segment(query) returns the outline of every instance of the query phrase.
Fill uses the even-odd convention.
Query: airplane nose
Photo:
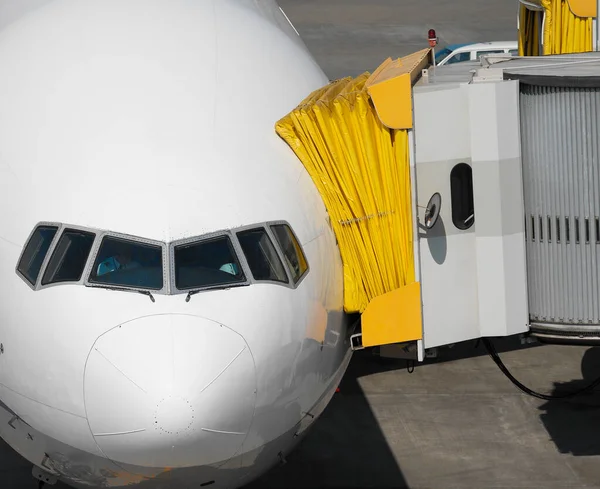
[[[213,464],[227,460],[239,451],[251,425],[255,406],[256,388],[255,366],[250,350],[243,337],[228,327],[207,319],[188,315],[166,314],[140,318],[118,326],[97,339],[88,357],[84,379],[85,407],[90,428],[100,449],[112,461],[144,467],[180,467]]]

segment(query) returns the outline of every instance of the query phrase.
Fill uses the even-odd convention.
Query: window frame
[[[249,275],[250,269],[240,244],[236,237],[231,230],[222,230],[168,242],[168,255],[169,295],[176,295],[187,294],[191,291],[201,291],[220,290],[237,287],[247,286],[252,283],[251,274]],[[245,279],[244,281],[186,289],[178,289],[176,285],[175,266],[175,248],[182,245],[201,243],[205,241],[209,241],[221,237],[228,237],[242,269]]]
[[[178,295],[187,294],[191,291],[206,291],[245,286],[253,284],[269,284],[294,289],[298,288],[310,272],[311,268],[308,256],[292,225],[287,220],[275,220],[273,221],[264,221],[238,227],[216,231],[168,242],[150,239],[123,233],[96,228],[52,221],[39,221],[33,227],[23,245],[15,266],[15,273],[34,291],[65,285],[81,285],[86,287],[106,289],[112,287],[123,290],[142,291],[160,295]],[[91,282],[90,277],[105,236],[148,245],[161,247],[163,286],[160,290],[121,285]],[[239,282],[181,290],[176,287],[175,278],[175,247],[185,244],[199,243],[224,236],[229,239],[245,277],[244,282]],[[95,235],[80,281],[62,281],[41,285],[42,278],[61,238],[66,230],[80,231]],[[287,282],[268,280],[255,280],[238,238],[237,233],[261,228],[270,239],[284,270]],[[55,235],[41,264],[40,272],[34,285],[18,269],[28,244],[39,227],[57,227]],[[282,248],[271,226],[284,225],[288,227],[302,252],[307,268],[295,283],[293,273],[288,264]]]
[[[84,271],[83,278],[84,276],[83,286],[104,289],[113,287],[119,289],[135,291],[147,291],[154,295],[169,295],[169,287],[170,283],[169,276],[171,275],[168,260],[167,244],[164,242],[112,231],[103,230],[98,232]],[[93,282],[89,280],[101,246],[105,237],[111,237],[123,240],[160,247],[161,249],[162,265],[163,285],[161,289],[154,289],[105,283]]]
[[[49,250],[47,260],[44,260],[40,273],[38,290],[40,290],[56,286],[71,284],[72,285],[83,285],[86,277],[86,272],[91,257],[97,242],[100,231],[90,228],[62,223]],[[77,281],[65,281],[50,283],[43,286],[41,281],[46,272],[49,263],[63,234],[66,230],[71,230],[85,232],[95,235],[93,243],[80,279]]]
[[[34,225],[23,245],[15,266],[15,273],[33,290],[39,290],[40,288],[41,279],[45,271],[46,266],[51,256],[58,241],[57,238],[61,235],[64,224],[51,221],[40,221]],[[27,247],[34,234],[35,234],[39,227],[56,227],[57,229],[44,258],[40,266],[40,271],[33,285],[26,276],[20,272],[19,265],[25,253]]]
[[[256,280],[251,272],[250,266],[247,262],[245,254],[243,254],[250,275],[252,283],[261,284],[269,284],[292,288],[294,284],[287,266],[286,265],[282,251],[275,237],[269,227],[269,223],[264,222],[260,223],[257,223],[236,228],[233,231],[240,247],[243,253],[243,250],[239,241],[237,234],[243,232],[262,228],[270,239],[280,261],[286,276],[286,281],[262,280]]]
[[[449,175],[450,199],[450,205],[451,219],[453,224],[456,229],[462,232],[468,232],[474,226],[476,217],[475,208],[475,190],[472,165],[470,161],[460,161],[452,165]],[[468,170],[470,179],[470,188],[463,188],[457,189],[457,192],[461,190],[463,191],[467,190],[469,193],[466,198],[470,197],[469,203],[472,204],[472,216],[468,225],[457,225],[458,217],[455,211],[456,206],[459,205],[458,200],[465,198],[461,195],[455,194],[453,190],[453,173],[461,169],[462,168]],[[464,185],[465,182],[459,182],[460,185]],[[467,216],[468,219],[471,216]]]
[[[307,255],[301,242],[293,228],[289,222],[282,220],[268,222],[268,227],[275,240],[275,245],[283,259],[283,265],[286,270],[291,283],[297,288],[310,272],[310,264]],[[271,228],[273,226],[277,226],[280,225],[284,225],[288,227],[296,241],[304,258],[307,268],[300,276],[296,282],[294,282],[292,270],[288,267],[287,261],[285,257],[274,232]]]

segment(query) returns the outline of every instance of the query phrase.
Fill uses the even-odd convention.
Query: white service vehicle
[[[466,61],[474,61],[478,60],[480,56],[489,54],[504,53],[514,55],[518,55],[518,41],[495,41],[493,42],[488,42],[469,44],[458,44],[450,45],[436,52],[436,62],[437,66]]]

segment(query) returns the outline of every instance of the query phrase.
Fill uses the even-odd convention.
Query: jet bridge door
[[[519,136],[518,84],[514,82],[420,85],[414,88],[414,151],[411,162],[416,187],[417,237],[418,274],[422,285],[423,331],[424,348],[429,348],[485,336],[503,336],[527,331],[527,302],[521,167]],[[434,193],[439,193],[442,201],[439,217],[433,228],[427,230],[423,224],[424,208]]]

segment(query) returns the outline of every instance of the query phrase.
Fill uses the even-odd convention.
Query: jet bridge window
[[[31,285],[35,285],[41,269],[42,264],[54,238],[58,230],[58,226],[49,226],[43,225],[37,227],[28,242],[24,250],[18,265],[17,269],[26,279]]]
[[[67,282],[76,282],[80,280],[85,268],[95,237],[94,233],[70,229],[66,229],[61,236],[43,275],[42,281],[42,285],[47,285],[52,283]]]
[[[174,247],[175,283],[177,289],[182,290],[209,287],[224,286],[230,284],[245,282],[246,279],[238,260],[229,237],[222,236],[197,242],[179,245]]]
[[[253,276],[256,281],[271,281],[288,283],[286,272],[274,246],[265,229],[261,227],[237,233],[237,236]]]
[[[89,283],[101,284],[118,287],[129,287],[139,289],[159,290],[163,288],[163,269],[162,250],[161,246],[110,236],[104,236],[89,278]]]
[[[297,283],[307,270],[308,268],[307,262],[302,250],[296,238],[291,229],[288,225],[283,224],[279,225],[273,225],[271,228],[280,246],[287,264],[292,273],[293,283]]]
[[[458,163],[452,170],[450,174],[451,186],[451,198],[452,220],[454,225],[461,230],[468,230],[474,223],[474,201],[473,190],[472,167],[465,163]]]

